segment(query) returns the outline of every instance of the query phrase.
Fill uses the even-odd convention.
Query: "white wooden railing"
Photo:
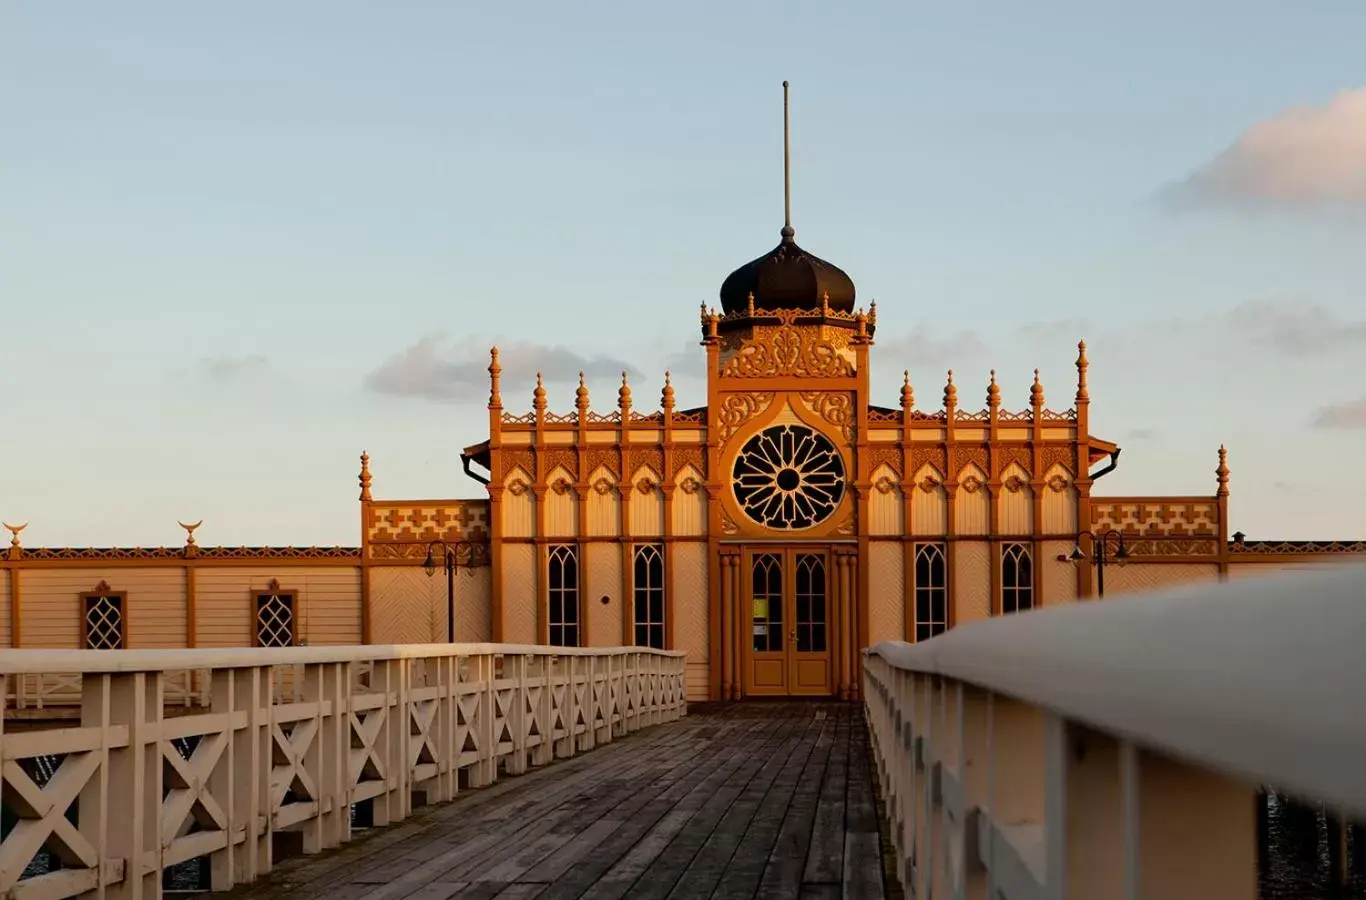
[[[884,643],[864,652],[864,695],[899,874],[910,897],[1009,900],[1256,900],[1258,887],[1256,793],[1262,784],[1328,804],[1350,819],[1366,817],[1366,566],[1317,566],[1310,571],[1046,609],[966,625],[921,644]]]
[[[463,784],[474,787],[583,750],[640,728],[685,716],[684,654],[636,648],[578,649],[482,644],[219,650],[0,652],[0,679],[79,674],[79,727],[0,731],[0,788],[18,822],[0,845],[0,895],[7,898],[160,897],[162,870],[207,855],[214,891],[251,881],[272,869],[272,835],[285,831],[301,832],[305,853],[336,846],[351,838],[351,805],[369,800],[375,826],[402,820],[411,812],[414,792],[432,803],[451,799]],[[168,673],[201,672],[208,685],[205,711],[167,717],[164,706]],[[58,871],[23,877],[36,855],[45,848],[61,861]],[[51,778],[33,778],[33,760],[62,757]],[[75,824],[64,815],[74,803],[78,811]],[[191,752],[181,753],[185,739],[196,742]]]

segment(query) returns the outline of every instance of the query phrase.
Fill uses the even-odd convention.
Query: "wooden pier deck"
[[[452,803],[419,812],[404,822],[361,837],[337,851],[283,862],[268,878],[224,896],[253,900],[286,898],[330,900],[449,900],[453,898],[774,898],[882,898],[884,894],[882,853],[866,730],[859,705],[828,702],[753,702],[693,706],[684,720],[643,731],[583,755],[459,795]]]

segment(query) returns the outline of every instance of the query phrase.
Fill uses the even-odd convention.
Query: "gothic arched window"
[[[732,474],[733,493],[739,507],[753,521],[773,529],[796,530],[813,527],[828,519],[837,508],[845,492],[845,465],[837,447],[824,435],[803,425],[787,424],[770,427],[754,435],[743,444],[734,462]]]
[[[914,590],[915,604],[915,641],[926,640],[945,631],[947,627],[947,593],[946,560],[943,545],[934,543],[922,543],[915,546]]]
[[[549,548],[547,585],[548,605],[549,644],[553,646],[579,646],[580,641],[579,628],[580,618],[578,560],[577,546],[572,545],[554,545]]]
[[[1001,611],[1006,614],[1029,610],[1033,607],[1034,586],[1031,553],[1028,545],[1020,543],[1008,543],[1002,547],[1001,576]]]
[[[662,545],[646,544],[634,547],[633,585],[634,603],[634,636],[636,645],[663,650],[665,646],[665,596]]]

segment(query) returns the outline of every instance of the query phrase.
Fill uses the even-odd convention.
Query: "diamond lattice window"
[[[827,520],[836,510],[845,492],[845,465],[837,447],[824,435],[803,425],[788,424],[770,427],[749,438],[737,453],[732,474],[733,490],[736,501],[747,517],[772,529],[791,530],[810,528]]]
[[[256,595],[256,614],[257,644],[261,647],[286,647],[294,645],[294,596],[288,593],[273,592]]]
[[[86,638],[86,648],[96,650],[124,649],[124,630],[123,597],[118,594],[106,593],[84,594],[84,622]]]

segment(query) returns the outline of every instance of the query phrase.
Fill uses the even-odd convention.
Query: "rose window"
[[[732,470],[732,489],[738,505],[749,518],[770,528],[786,530],[806,529],[820,524],[834,513],[844,495],[846,467],[836,446],[825,435],[804,426],[790,424],[770,427],[749,438],[740,449]]]

